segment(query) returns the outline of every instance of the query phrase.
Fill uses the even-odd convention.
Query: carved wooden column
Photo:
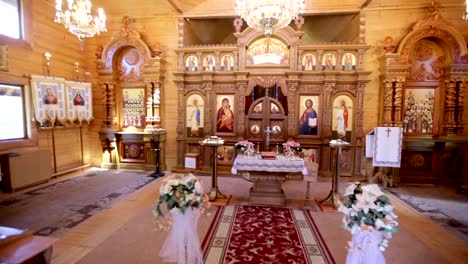
[[[316,70],[317,70],[321,71],[322,69],[322,55],[324,51],[322,50],[317,50],[317,55]]]
[[[302,71],[302,55],[304,52],[303,50],[299,50],[298,53],[297,65],[297,69],[298,71]]]
[[[184,123],[185,117],[184,106],[185,104],[184,99],[185,91],[184,87],[184,83],[177,83],[178,97],[178,106],[177,110],[178,114],[177,133],[177,138],[176,136],[177,144],[177,167],[182,168],[184,167],[185,143],[183,139],[184,139]]]
[[[197,71],[203,71],[203,61],[202,52],[198,52],[196,53],[198,62]]]
[[[402,127],[403,127],[402,115],[403,95],[403,88],[405,80],[404,78],[397,78],[395,82],[394,104],[394,117],[393,126]]]
[[[446,88],[445,105],[445,117],[444,128],[447,134],[452,134],[454,133],[456,128],[455,118],[456,98],[457,100],[456,93],[456,82],[451,80],[446,80],[445,83]]]
[[[463,134],[464,126],[463,118],[464,106],[464,97],[466,81],[460,81],[459,83],[459,87],[458,94],[459,92],[458,99],[458,110],[457,129],[457,133],[459,134]]]
[[[367,85],[366,83],[358,83],[357,88],[357,99],[356,103],[357,107],[356,116],[356,138],[362,138],[365,136],[363,128],[364,124],[363,120],[364,114],[363,103],[364,105],[364,95],[365,89]]]
[[[344,66],[342,62],[342,58],[344,53],[344,50],[341,50],[341,49],[337,51],[337,56],[338,54],[336,62],[336,70],[343,70]]]
[[[218,52],[217,50],[215,53],[215,71],[220,71],[221,69],[220,54],[219,50]]]
[[[389,79],[385,79],[384,82],[384,110],[382,124],[384,126],[392,126],[392,122],[393,96],[393,81]]]
[[[234,69],[234,71],[238,71],[239,69],[238,63],[239,59],[238,54],[239,56],[239,52],[237,51],[233,51],[234,65],[233,63]]]
[[[113,120],[115,109],[115,84],[111,83],[106,83],[102,84],[102,86],[103,91],[104,95],[105,115],[102,126],[101,125],[101,130],[106,131],[114,131],[113,124]]]
[[[355,150],[356,150],[354,160],[355,163],[353,175],[360,175],[361,173],[362,164],[363,150],[365,134],[363,129],[364,123],[363,118],[364,120],[364,111],[363,107],[364,103],[364,95],[367,84],[365,83],[357,83],[356,102],[357,109],[356,114],[356,126],[355,124],[356,134],[354,146]]]
[[[237,83],[236,85],[236,89],[238,92],[238,100],[239,104],[236,105],[238,105],[237,118],[238,118],[237,129],[238,140],[243,140],[245,135],[244,136],[245,124],[245,90],[247,83],[245,82],[241,82],[243,83]]]
[[[296,94],[298,86],[299,85],[296,82],[292,83],[288,83],[288,139],[293,138],[293,137],[296,133],[297,128],[296,111],[296,103],[297,105],[296,98]]]
[[[204,118],[205,130],[206,131],[205,135],[214,135],[214,131],[212,123],[213,117],[214,119],[213,114],[211,110],[212,108],[212,96],[213,98],[212,91],[212,83],[203,83],[203,89],[206,96],[205,107],[204,112],[205,110],[205,120]]]
[[[180,72],[184,72],[185,70],[185,68],[184,55],[186,55],[182,52],[181,51],[178,55],[178,71]]]
[[[328,144],[332,139],[332,112],[331,101],[334,90],[335,83],[324,83],[324,105],[323,109],[325,109],[323,115],[324,117],[322,123],[322,136],[324,140],[324,144],[321,148],[321,153],[322,151],[321,157],[326,157],[321,160],[320,173],[322,175],[328,177],[332,176],[332,163],[331,158],[332,150]]]
[[[323,137],[329,140],[331,140],[332,134],[332,107],[332,101],[331,103],[332,96],[334,91],[335,83],[325,83],[325,98],[324,103],[325,105],[323,109],[325,109],[323,114],[324,116],[323,120],[322,133]]]
[[[246,46],[245,44],[241,44],[240,46],[239,44],[239,53],[238,58],[245,58],[246,56]],[[244,59],[240,60],[239,61],[239,66],[238,71],[245,71],[246,68],[245,61]]]
[[[364,49],[358,49],[357,64],[357,70],[364,70],[364,54],[366,50]]]

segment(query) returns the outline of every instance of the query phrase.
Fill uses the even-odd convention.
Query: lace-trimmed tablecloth
[[[292,159],[288,159],[283,156],[277,156],[276,159],[263,159],[259,156],[251,157],[237,156],[231,169],[232,174],[237,174],[238,171],[256,171],[279,172],[301,172],[304,176],[308,173],[303,159],[299,158]]]

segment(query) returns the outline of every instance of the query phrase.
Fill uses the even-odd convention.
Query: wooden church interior
[[[351,181],[372,179],[379,171],[365,155],[366,135],[376,126],[403,127],[402,167],[382,170],[386,179],[391,178],[395,186],[406,183],[444,185],[461,192],[468,188],[468,111],[463,109],[468,105],[467,87],[468,83],[468,21],[461,19],[465,14],[465,0],[406,0],[307,0],[304,15],[268,36],[247,26],[246,22],[235,15],[232,0],[151,0],[117,1],[93,0],[93,8],[102,7],[107,15],[107,31],[81,41],[62,25],[54,22],[55,0],[3,0],[4,3],[21,3],[23,35],[17,39],[0,34],[0,82],[2,90],[7,91],[10,85],[20,87],[24,104],[24,136],[20,138],[0,138],[2,192],[11,192],[90,167],[154,171],[156,167],[155,145],[159,146],[160,171],[188,172],[210,175],[213,164],[210,149],[200,146],[199,142],[205,138],[217,135],[226,141],[217,154],[218,174],[224,177],[238,177],[230,173],[236,154],[235,143],[241,140],[255,142],[259,151],[281,151],[282,143],[293,140],[301,144],[306,158],[317,164],[318,177],[331,178],[334,171],[334,153],[329,144],[331,140],[342,138],[353,146],[343,150],[339,166],[342,178]],[[90,84],[91,117],[60,117],[46,109],[45,116],[39,117],[39,100],[34,92],[34,82],[61,80]],[[308,128],[303,119],[310,101],[315,112],[316,122],[315,129]],[[338,128],[338,110],[346,107],[346,122],[344,128]],[[10,165],[11,153],[19,153],[23,157],[20,164]],[[186,167],[187,158],[195,158],[196,169]],[[219,116],[223,109],[231,115],[225,123]],[[264,133],[269,126],[274,132]],[[195,120],[194,111],[200,116]]]

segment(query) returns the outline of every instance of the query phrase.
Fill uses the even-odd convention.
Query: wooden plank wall
[[[26,16],[31,23],[28,35],[30,40],[29,45],[13,42],[0,35],[0,44],[9,44],[9,72],[0,72],[0,81],[22,79],[29,75],[36,74],[42,75],[46,73],[43,54],[47,51],[53,54],[50,71],[51,75],[71,80],[74,76],[74,62],[80,62],[80,81],[93,82],[94,112],[95,120],[88,126],[83,126],[84,161],[99,167],[101,160],[101,148],[98,135],[104,113],[103,94],[97,84],[96,59],[96,49],[98,45],[104,46],[121,28],[121,18],[126,15],[135,19],[134,28],[141,33],[143,40],[151,47],[158,47],[162,52],[163,83],[162,88],[162,126],[167,129],[166,160],[169,169],[176,164],[177,89],[173,81],[173,75],[177,66],[176,50],[178,41],[177,21],[182,15],[165,0],[143,0],[133,1],[117,0],[113,1],[103,0],[93,0],[93,8],[104,7],[108,18],[108,31],[95,38],[88,39],[81,43],[61,25],[54,23],[54,0],[25,0],[25,6],[29,10]],[[373,47],[366,54],[366,70],[372,71],[371,81],[366,89],[365,100],[364,126],[366,132],[378,124],[378,107],[380,83],[379,60],[384,53],[382,40],[387,36],[392,36],[397,43],[409,32],[412,24],[419,18],[427,16],[430,3],[426,0],[406,1],[396,0],[374,1],[361,11],[360,7],[365,1],[320,1],[307,1],[314,13],[324,13],[334,11],[360,11],[367,14],[367,26],[366,33],[367,43]],[[61,171],[81,163],[80,147],[78,138],[79,128],[56,129],[55,139],[57,171]],[[201,17],[226,14],[233,15],[232,2],[227,0],[187,1],[179,1],[184,15],[191,17]],[[444,17],[464,35],[468,36],[468,28],[460,18],[462,14],[462,1],[446,0],[440,1],[444,8],[442,10]],[[11,151],[20,151],[34,148],[47,149],[52,153],[52,144],[51,131],[38,129],[37,138],[32,147],[24,148],[9,144],[0,143],[0,153]],[[468,111],[464,111],[464,119],[468,121]],[[465,96],[465,106],[468,105],[468,96]],[[468,131],[468,122],[465,122],[465,131]]]
[[[7,82],[16,83],[27,82],[30,75],[46,75],[44,52],[48,52],[52,54],[50,70],[50,75],[64,78],[68,80],[74,80],[75,62],[80,64],[80,70],[83,74],[87,71],[84,53],[84,46],[75,36],[71,34],[61,25],[54,23],[55,11],[53,1],[39,0],[25,1],[26,33],[26,41],[13,40],[4,36],[0,36],[0,44],[7,44],[9,68],[7,72],[0,72],[0,82]],[[82,165],[81,144],[79,135],[80,127],[71,127],[54,130],[55,136],[55,153],[56,167],[54,167],[52,129],[38,129],[34,121],[34,139],[29,147],[20,147],[22,144],[9,144],[12,142],[0,142],[0,153],[13,152],[25,152],[35,149],[44,149],[49,151],[52,171],[59,172]],[[89,138],[88,128],[84,125],[83,130],[85,164],[91,161]],[[33,111],[31,103],[28,110]]]

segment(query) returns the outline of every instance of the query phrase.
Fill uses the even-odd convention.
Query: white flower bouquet
[[[300,143],[293,141],[289,141],[285,143],[283,143],[283,147],[287,150],[288,150],[292,149],[297,151],[300,152],[302,151],[302,147],[301,149]]]
[[[173,174],[165,179],[160,189],[160,196],[155,209],[154,214],[156,217],[156,223],[159,229],[166,229],[171,224],[169,220],[162,219],[164,215],[161,207],[166,203],[167,210],[173,214],[178,212],[185,213],[188,208],[199,208],[201,213],[203,214],[206,208],[209,207],[208,196],[203,193],[203,189],[199,179],[192,174]]]
[[[398,223],[395,219],[398,217],[393,213],[393,208],[388,197],[384,195],[384,194],[376,184],[361,185],[361,183],[357,182],[350,185],[345,192],[346,199],[337,210],[344,214],[343,219],[343,227],[354,235],[357,231],[379,231],[383,233],[383,239],[378,248],[383,252],[388,247],[388,243],[392,236],[398,229]]]
[[[235,144],[235,147],[238,149],[245,150],[249,148],[253,148],[254,147],[254,143],[250,142],[246,140],[242,140],[244,141],[240,141]]]

